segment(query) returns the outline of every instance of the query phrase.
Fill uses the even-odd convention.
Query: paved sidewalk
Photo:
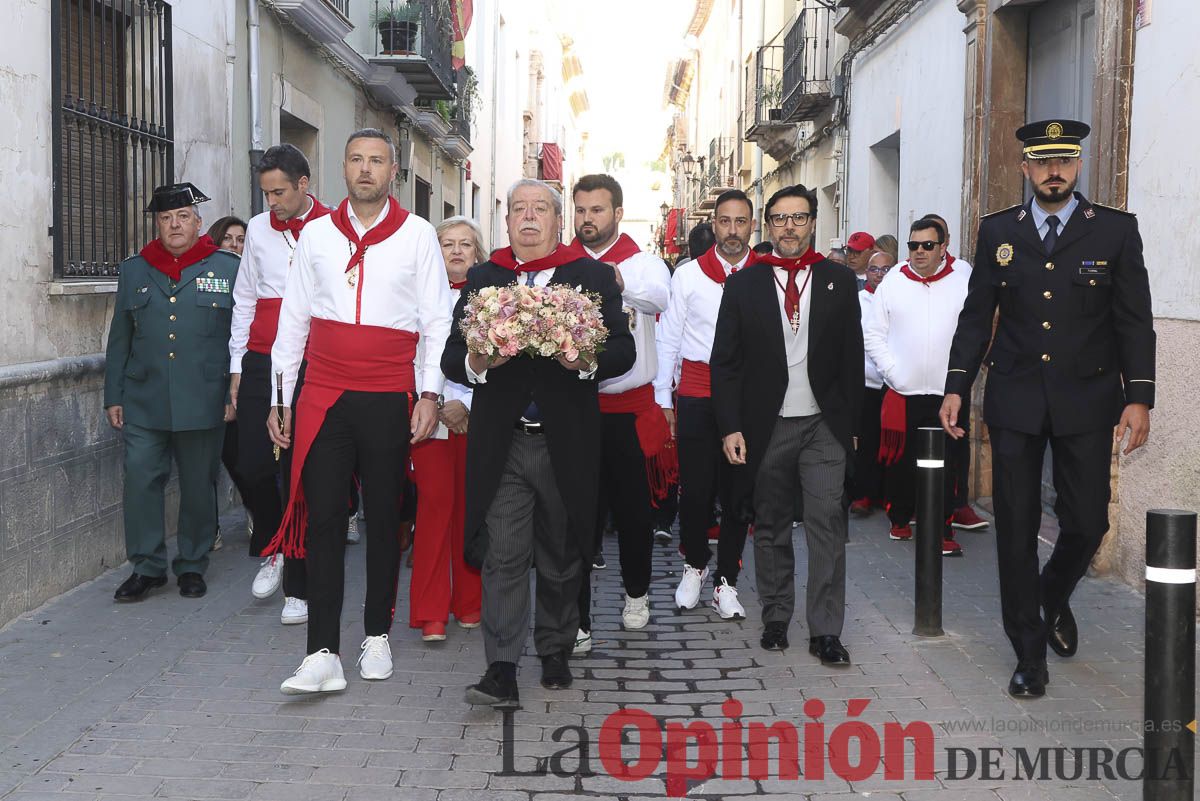
[[[523,706],[512,718],[513,768],[527,773],[579,740],[578,726],[589,735],[591,775],[503,775],[502,720],[496,712],[468,708],[461,696],[484,668],[481,634],[449,625],[447,642],[427,647],[407,624],[406,569],[392,638],[396,672],[389,682],[366,683],[353,667],[361,632],[362,546],[349,547],[344,643],[348,691],[339,695],[289,700],[277,688],[303,657],[305,627],[282,627],[278,618],[281,600],[255,601],[248,590],[257,563],[246,557],[240,522],[226,521],[226,548],[213,555],[207,598],[182,600],[172,584],[137,605],[115,606],[110,595],[128,570],[124,566],[17,620],[0,633],[0,797],[7,801],[178,798],[410,801],[565,801],[566,797],[655,799],[668,793],[665,766],[632,783],[605,773],[599,747],[601,725],[620,706],[642,709],[664,721],[707,721],[720,733],[730,695],[742,702],[741,721],[811,723],[804,702],[820,699],[827,741],[848,718],[851,699],[870,701],[855,717],[880,734],[887,723],[928,721],[935,731],[935,777],[914,779],[911,743],[903,780],[887,780],[881,767],[862,780],[843,781],[826,762],[825,777],[780,778],[773,758],[769,778],[692,780],[669,787],[698,799],[750,795],[776,799],[977,800],[1140,798],[1140,782],[1057,778],[1042,781],[1016,780],[1011,750],[999,762],[1005,779],[949,778],[946,749],[1138,746],[1139,732],[1120,723],[1141,721],[1142,596],[1111,580],[1087,579],[1073,603],[1081,626],[1080,657],[1067,661],[1051,657],[1049,695],[1036,702],[1016,702],[1004,693],[1014,662],[1001,629],[992,533],[961,533],[966,558],[945,560],[945,638],[922,640],[911,635],[912,544],[888,541],[883,516],[855,522],[848,552],[848,616],[844,640],[855,664],[848,670],[825,669],[807,654],[802,608],[789,633],[793,648],[783,654],[762,652],[750,542],[740,589],[750,620],[723,622],[706,605],[679,615],[670,608],[680,563],[673,546],[656,546],[652,625],[637,633],[620,630],[621,593],[614,540],[606,541],[609,569],[597,572],[596,645],[590,656],[574,661],[575,687],[558,693],[540,689],[538,660],[527,651],[519,676]],[[804,573],[803,528],[796,530],[799,575]],[[577,753],[559,759],[571,773],[579,762]],[[636,760],[637,747],[625,745],[627,759]]]

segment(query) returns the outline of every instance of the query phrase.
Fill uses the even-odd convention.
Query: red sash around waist
[[[682,363],[681,375],[677,395],[685,397],[707,398],[711,396],[711,377],[709,364],[684,359]]]
[[[277,334],[282,298],[260,298],[256,300],[254,317],[249,330],[247,349],[257,353],[269,355]]]
[[[269,555],[280,550],[288,557],[304,558],[307,512],[301,480],[305,460],[329,410],[345,391],[386,392],[413,392],[415,388],[414,360],[419,336],[415,332],[312,318],[308,341],[305,380],[296,404],[292,447],[294,451],[289,482],[289,501],[279,529],[263,553]]]
[[[647,477],[654,505],[665,498],[670,486],[676,482],[678,477],[678,461],[669,427],[661,407],[656,403],[652,385],[648,384],[620,393],[610,394],[599,393],[600,411],[604,414],[634,414],[636,433],[646,461]]]

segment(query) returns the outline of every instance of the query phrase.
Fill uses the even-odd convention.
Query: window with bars
[[[121,262],[156,235],[151,216],[143,213],[155,186],[174,181],[173,148],[171,8],[164,0],[52,0],[52,62],[54,157],[54,219],[52,228],[55,278],[116,277]]]

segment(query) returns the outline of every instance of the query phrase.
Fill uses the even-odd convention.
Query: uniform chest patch
[[[1014,257],[1014,247],[1009,243],[1004,243],[997,248],[996,255],[996,261],[1000,266],[1005,267],[1011,263]]]

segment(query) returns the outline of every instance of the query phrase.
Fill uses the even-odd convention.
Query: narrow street
[[[1051,657],[1048,696],[1036,702],[1016,702],[1004,691],[1014,663],[1000,627],[992,533],[962,533],[966,558],[945,560],[945,638],[922,640],[911,636],[912,544],[888,541],[884,517],[854,522],[848,554],[848,616],[844,640],[855,664],[848,671],[823,668],[807,653],[802,611],[789,630],[792,647],[783,654],[762,651],[750,543],[740,589],[750,620],[722,622],[705,604],[683,615],[670,610],[679,561],[672,546],[656,546],[652,625],[637,633],[620,631],[621,592],[614,540],[605,542],[610,568],[599,572],[595,647],[590,655],[573,661],[576,683],[566,692],[540,689],[537,658],[528,650],[520,668],[522,710],[513,715],[513,767],[522,774],[503,776],[502,721],[497,712],[468,708],[461,695],[484,668],[480,631],[449,626],[447,642],[427,647],[407,625],[406,570],[392,640],[396,672],[389,681],[367,684],[353,670],[362,623],[350,590],[342,635],[349,689],[337,696],[291,700],[277,690],[304,652],[304,626],[281,627],[278,600],[254,601],[248,590],[256,563],[244,557],[241,521],[226,520],[226,547],[214,555],[207,598],[182,600],[172,584],[138,605],[116,606],[110,595],[128,568],[117,569],[14,621],[0,635],[0,797],[8,801],[182,798],[409,801],[556,801],[570,797],[655,799],[684,788],[690,798],[834,799],[996,801],[1140,798],[1140,782],[1055,778],[1043,781],[1014,778],[1013,747],[1110,747],[1115,751],[1140,744],[1143,599],[1114,580],[1087,579],[1075,597],[1081,632],[1080,656],[1070,662]],[[824,779],[781,779],[772,757],[769,779],[689,780],[668,786],[665,762],[640,782],[620,781],[604,771],[598,745],[601,725],[620,706],[644,710],[660,720],[707,721],[720,733],[729,697],[742,702],[742,721],[809,723],[803,704],[813,698],[823,702],[826,740],[847,715],[847,700],[870,701],[857,717],[882,734],[887,722],[928,721],[935,731],[935,778],[914,779],[911,742],[903,780],[888,780],[882,766],[863,782],[839,779],[827,758]],[[1003,748],[1000,779],[948,778],[946,748]],[[589,733],[591,776],[524,775],[579,739],[563,726],[582,726]],[[364,549],[348,549],[349,587],[362,586]],[[578,752],[560,759],[569,773],[577,770]],[[798,575],[804,576],[804,546],[797,545]],[[638,749],[626,746],[625,759],[635,762]]]

